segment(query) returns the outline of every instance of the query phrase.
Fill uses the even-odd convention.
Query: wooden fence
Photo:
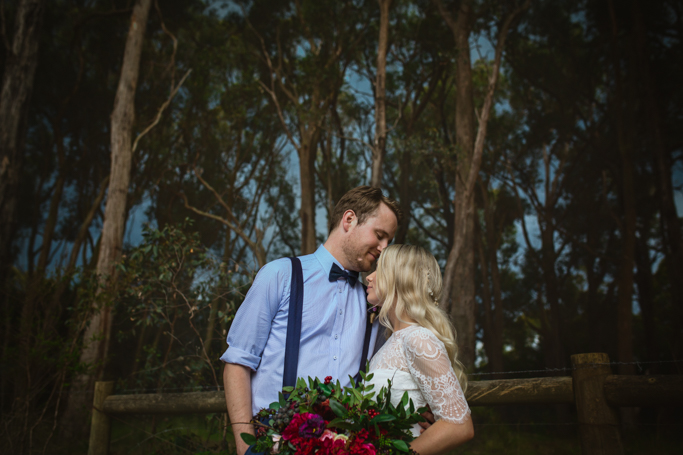
[[[572,355],[573,373],[571,377],[556,377],[478,381],[470,381],[466,395],[469,406],[576,404],[582,455],[602,455],[623,454],[619,425],[618,407],[663,406],[683,406],[683,376],[612,376],[608,355],[599,353]],[[114,382],[97,382],[95,391],[89,449],[88,455],[107,455],[109,450],[110,426],[110,416],[132,414],[194,414],[227,412],[223,391],[205,392],[130,395],[113,395]]]

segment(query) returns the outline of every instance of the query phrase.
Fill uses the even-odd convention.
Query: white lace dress
[[[441,419],[458,424],[463,424],[469,419],[470,411],[459,382],[455,374],[443,343],[428,329],[418,326],[410,326],[393,333],[371,360],[369,372],[375,374],[368,383],[375,386],[373,390],[378,394],[381,387],[387,387],[388,380],[392,380],[391,401],[395,406],[399,404],[403,394],[407,391],[414,404],[416,409],[428,404],[437,421]],[[420,433],[420,426],[415,424],[411,430],[416,438]]]

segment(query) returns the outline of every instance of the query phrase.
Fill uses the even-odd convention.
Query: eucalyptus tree
[[[282,150],[284,142],[276,110],[259,86],[256,67],[258,60],[245,50],[246,44],[243,36],[236,35],[238,29],[232,21],[211,17],[198,17],[193,24],[202,29],[202,43],[192,40],[193,30],[182,29],[179,39],[184,44],[177,56],[180,66],[193,68],[193,75],[186,83],[180,99],[170,108],[169,121],[150,134],[150,158],[146,164],[157,182],[151,193],[152,204],[150,211],[160,225],[176,223],[188,216],[196,219],[196,227],[207,246],[222,249],[223,260],[230,265],[250,263],[259,268],[266,263],[269,245],[287,235],[291,229],[273,229],[278,217],[272,218],[277,202],[266,200],[271,192],[281,189],[283,198],[287,195],[286,185],[280,185],[286,160]]]
[[[330,107],[344,84],[345,75],[357,49],[362,45],[367,27],[365,4],[348,1],[307,1],[288,2],[256,1],[245,4],[243,11],[244,33],[250,40],[250,52],[261,58],[260,73],[260,87],[268,94],[276,111],[289,146],[295,150],[299,159],[301,243],[301,254],[313,253],[317,246],[315,228],[315,164],[324,123]]]
[[[2,35],[4,47],[4,68],[0,93],[0,226],[0,291],[0,301],[4,301],[4,288],[12,259],[11,248],[17,228],[18,191],[20,183],[28,112],[38,58],[38,51],[45,4],[44,0],[22,0],[17,4],[14,26],[14,33],[11,39],[6,35],[7,26],[4,12],[6,4],[2,3]],[[22,334],[29,328],[22,324]]]
[[[444,149],[432,143],[433,139],[448,144],[447,136],[441,137],[434,132],[441,129],[442,112],[437,110],[452,97],[450,91],[454,79],[450,76],[454,54],[448,42],[448,32],[433,8],[428,6],[419,8],[409,2],[398,2],[394,9],[394,35],[389,60],[391,66],[388,104],[389,121],[392,126],[386,171],[385,185],[397,199],[404,213],[404,220],[396,234],[396,243],[405,243],[416,209],[422,214],[438,206],[452,215],[451,194],[440,200],[441,192],[431,195],[425,186],[431,186],[433,181],[438,188],[443,188],[447,170],[439,151]],[[446,215],[447,224],[452,221],[452,216]],[[444,235],[448,244],[450,236]],[[433,231],[432,236],[442,234]]]
[[[135,93],[138,81],[141,56],[149,12],[152,4],[152,0],[140,0],[134,4],[123,60],[111,121],[111,158],[112,162],[102,230],[102,237],[96,271],[104,283],[114,272],[114,266],[121,256],[126,214],[126,201],[129,189],[132,158]],[[100,308],[95,308],[83,337],[84,341],[80,357],[80,362],[97,368],[93,371],[78,374],[73,383],[74,390],[90,390],[94,385],[94,380],[101,375],[103,363],[107,356],[110,341],[112,316],[110,306],[106,305]],[[80,393],[70,394],[65,414],[65,418],[73,430],[82,427],[82,416],[90,398],[90,394]]]
[[[444,293],[446,297],[448,310],[461,340],[463,363],[468,366],[473,365],[475,357],[475,310],[473,233],[474,229],[474,188],[479,171],[486,138],[487,124],[491,111],[503,53],[508,33],[519,15],[530,6],[530,1],[507,5],[501,12],[501,16],[489,19],[496,29],[495,52],[488,79],[483,104],[477,118],[479,124],[475,127],[475,117],[472,70],[469,41],[474,29],[477,16],[486,9],[472,0],[464,0],[448,7],[439,0],[434,0],[435,5],[452,33],[457,54],[456,82],[455,140],[457,148],[457,167],[455,175],[456,187],[454,202],[455,219],[452,245],[444,273]]]
[[[375,97],[375,132],[372,151],[372,163],[371,186],[381,188],[383,169],[383,161],[386,150],[387,131],[386,114],[386,73],[387,55],[389,48],[390,11],[392,0],[378,0],[380,16],[379,19],[379,31],[377,53],[376,75],[374,87]]]

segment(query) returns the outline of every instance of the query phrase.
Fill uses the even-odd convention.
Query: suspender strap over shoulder
[[[372,330],[372,324],[369,315],[366,314],[366,326],[365,335],[362,354],[359,369],[359,373],[355,377],[356,384],[361,381],[360,371],[361,372],[365,373],[366,369],[370,341]],[[367,289],[365,285],[363,285],[365,291]]]
[[[285,361],[283,379],[283,387],[290,386],[296,386],[297,373],[301,332],[301,327],[303,303],[304,292],[302,267],[299,259],[295,257],[290,257],[292,264],[291,286],[285,352]]]
[[[299,259],[295,257],[290,257],[292,264],[291,284],[289,306],[286,340],[284,372],[283,377],[283,387],[289,386],[296,387],[300,342],[301,338],[301,328],[303,304],[304,293],[302,265]],[[372,330],[372,324],[369,317],[366,317],[366,328],[362,354],[358,373],[355,378],[356,382],[360,381],[360,371],[365,372]]]
[[[361,381],[360,372],[366,373],[367,360],[369,349],[370,340],[372,331],[372,323],[370,322],[370,318],[366,315],[366,325],[365,336],[362,354],[359,369],[359,373],[355,377],[355,382],[357,383]]]

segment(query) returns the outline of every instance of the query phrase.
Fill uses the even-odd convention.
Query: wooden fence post
[[[611,375],[608,355],[603,353],[573,354],[571,358],[573,369],[573,388],[579,425],[579,433],[582,455],[623,455],[623,448],[620,435],[618,416],[616,410],[610,407],[605,399],[604,383],[607,376]]]
[[[95,385],[90,435],[89,444],[88,455],[108,455],[109,451],[109,446],[111,425],[110,418],[102,411],[104,402],[107,397],[113,393],[115,383],[113,381],[101,382],[97,381]]]

